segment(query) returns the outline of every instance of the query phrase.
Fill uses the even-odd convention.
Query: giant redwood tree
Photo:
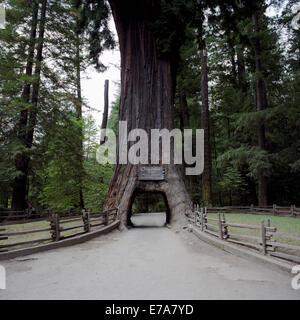
[[[261,13],[259,7],[253,15],[253,28],[255,35],[254,45],[255,59],[256,82],[255,91],[255,99],[257,111],[260,112],[268,108],[268,101],[265,82],[263,74],[264,71],[262,59],[262,52],[260,34],[261,31],[260,26],[260,17]],[[258,173],[258,201],[260,206],[267,206],[268,202],[267,193],[267,178],[264,172],[264,168],[259,168]],[[266,132],[264,120],[261,118],[258,125],[258,135],[259,147],[262,151],[266,151]]]
[[[121,98],[119,114],[119,121],[128,121],[128,131],[137,128],[143,129],[149,133],[151,129],[173,129],[173,108],[177,60],[179,51],[180,37],[184,30],[184,18],[180,19],[173,11],[169,1],[149,0],[134,0],[130,1],[116,0],[109,0],[112,10],[118,34],[121,54]],[[107,199],[108,208],[119,207],[119,215],[124,224],[130,224],[129,220],[132,203],[137,193],[150,192],[157,192],[163,194],[169,211],[168,220],[173,222],[179,220],[182,215],[190,209],[190,201],[179,170],[175,165],[164,165],[165,171],[165,180],[160,182],[138,181],[138,166],[117,164],[114,173],[110,186]]]
[[[28,207],[26,201],[28,191],[27,184],[30,159],[27,153],[33,145],[34,133],[36,123],[38,102],[40,86],[41,66],[43,58],[44,37],[47,6],[47,0],[38,1],[33,1],[32,8],[32,18],[28,52],[26,71],[26,76],[31,77],[33,70],[33,64],[36,42],[38,42],[36,50],[35,69],[34,75],[36,79],[32,84],[29,83],[25,83],[22,95],[22,101],[26,107],[21,109],[18,130],[18,136],[21,147],[15,159],[16,169],[18,173],[15,179],[13,187],[12,202],[11,206],[15,210],[22,210]],[[39,7],[40,2],[41,4],[39,23],[39,32],[38,39],[36,39],[37,28]],[[27,107],[30,102],[31,104],[30,108]]]

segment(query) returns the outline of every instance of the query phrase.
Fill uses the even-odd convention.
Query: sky
[[[105,80],[109,80],[109,102],[110,106],[113,101],[118,97],[120,84],[120,53],[118,47],[114,50],[106,50],[99,59],[104,65],[108,67],[107,71],[102,73],[98,72],[92,67],[88,68],[82,75],[82,94],[90,109],[84,108],[83,110],[84,116],[92,115],[95,120],[98,127],[101,127],[102,120],[102,116],[104,109],[104,88]],[[115,38],[117,38],[115,27],[113,20],[110,20],[110,28],[113,32],[115,34]]]

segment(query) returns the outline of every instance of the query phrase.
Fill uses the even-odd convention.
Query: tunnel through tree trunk
[[[119,121],[127,121],[128,131],[136,128],[143,129],[149,134],[152,129],[173,129],[174,80],[174,69],[170,59],[160,57],[156,43],[155,38],[148,26],[148,22],[153,22],[157,13],[159,1],[152,1],[148,0],[127,2],[116,0],[110,0],[114,18],[119,38],[121,57],[121,97],[119,115]],[[165,195],[170,209],[170,222],[175,222],[181,220],[186,212],[191,208],[190,200],[185,188],[179,168],[174,165],[164,165],[165,171],[165,180],[157,182],[151,181],[138,181],[138,166],[117,164],[110,185],[107,198],[107,208],[119,207],[119,217],[124,225],[128,225],[128,217],[135,189],[147,192],[160,192]]]
[[[169,207],[168,200],[165,194],[161,192],[152,192],[150,193],[146,192],[146,194],[143,190],[135,189],[135,190],[131,198],[131,201],[127,217],[127,225],[129,226],[133,226],[133,222],[132,224],[131,218],[134,214],[135,213],[148,213],[146,214],[154,213],[165,212],[166,216],[166,223],[169,224],[171,216]],[[141,195],[146,196],[139,200],[142,201],[146,200],[148,198],[149,201],[158,201],[163,200],[164,204],[164,209],[159,208],[157,211],[153,203],[147,203],[145,207],[141,211],[137,210],[137,212],[133,212],[133,205]],[[149,208],[149,204],[150,206],[150,211]],[[153,211],[153,207],[155,208]]]

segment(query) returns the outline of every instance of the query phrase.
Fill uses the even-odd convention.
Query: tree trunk
[[[211,129],[211,136],[213,140],[214,157],[214,161],[217,162],[218,155],[217,151],[216,138],[216,130],[215,126],[212,126]],[[219,206],[223,206],[222,194],[221,191],[218,191],[219,205]],[[221,179],[220,171],[217,165],[215,163],[216,170],[216,174],[219,180],[220,179]]]
[[[207,58],[207,54],[205,42],[204,41],[203,47],[201,51],[201,84],[202,106],[202,127],[205,131],[204,142],[204,170],[202,176],[202,199],[205,206],[212,204],[212,198],[211,193],[212,195],[211,178],[211,159],[210,136],[210,122],[209,111],[208,88],[208,77]]]
[[[28,115],[28,106],[30,99],[31,82],[26,82],[23,88],[22,97],[22,101],[25,105],[23,109],[20,113],[19,125],[18,132],[18,138],[20,142],[23,146],[15,159],[16,169],[18,171],[18,175],[14,181],[12,199],[12,205],[13,210],[23,210],[27,207],[26,203],[27,191],[26,185],[27,186],[28,157],[25,150],[28,146],[26,138]],[[38,19],[38,13],[39,9],[37,0],[33,5],[33,10],[29,43],[27,62],[25,74],[29,77],[32,77],[34,55],[36,40],[37,27]]]
[[[235,44],[233,39],[232,32],[228,30],[225,31],[227,45],[228,47],[228,52],[230,57],[232,74],[231,78],[231,82],[235,87],[237,83],[237,70],[236,57],[236,53]]]
[[[257,11],[253,16],[253,20],[255,37],[254,51],[255,51],[256,76],[257,77],[256,84],[256,105],[257,111],[262,111],[266,109],[268,105],[266,94],[266,89],[263,77],[263,68],[261,58],[261,46],[259,34],[260,30],[259,23],[259,15]],[[264,170],[260,168],[258,175],[258,198],[260,206],[266,206],[268,201],[267,200],[267,179],[264,174]],[[259,122],[258,130],[259,142],[259,146],[261,150],[266,150],[265,141],[265,128],[264,121],[262,118]]]
[[[244,54],[243,50],[239,47],[237,47],[237,55],[238,73],[239,87],[241,88],[243,93],[246,95],[247,95],[248,87],[247,89],[246,71],[245,63]]]
[[[179,88],[180,110],[180,120],[181,130],[184,130],[184,128],[188,128],[190,124],[190,119],[188,107],[187,98],[183,88],[181,87]]]
[[[230,43],[229,46],[230,57],[232,68],[232,82],[234,86],[236,86],[237,80],[237,76],[238,76],[237,72],[236,55],[235,48],[231,41],[228,42]]]
[[[32,105],[30,109],[29,125],[26,139],[28,144],[28,147],[31,148],[33,143],[34,132],[36,124],[38,111],[38,102],[40,86],[41,66],[43,59],[44,38],[46,18],[47,4],[47,0],[43,0],[42,3],[39,30],[39,43],[37,49],[36,61],[35,74],[35,80],[33,84],[32,95]]]
[[[114,18],[119,38],[121,57],[121,97],[119,115],[119,121],[127,121],[128,131],[137,128],[143,129],[149,134],[151,129],[173,129],[174,89],[174,70],[171,62],[166,58],[162,58],[159,54],[154,35],[150,30],[146,21],[151,22],[155,21],[158,8],[157,1],[148,0],[127,2],[119,0],[110,0]],[[159,192],[163,193],[170,211],[167,222],[178,222],[191,207],[190,201],[178,168],[174,165],[164,165],[165,171],[165,180],[158,182],[147,182],[138,180],[138,166],[117,164],[111,182],[107,198],[107,208],[119,208],[119,217],[124,225],[130,225],[131,208],[134,192]]]
[[[105,80],[104,97],[104,109],[102,122],[101,129],[102,129],[100,141],[100,145],[103,145],[105,142],[105,131],[107,128],[108,117],[109,105],[109,80]]]
[[[82,186],[83,180],[84,169],[83,166],[83,139],[82,116],[82,105],[81,82],[81,65],[80,42],[80,36],[78,32],[76,35],[76,80],[77,98],[76,107],[77,115],[77,119],[80,123],[78,130],[78,151],[78,161],[79,169],[77,173],[78,175],[77,183],[78,181],[79,192],[80,208],[84,210],[84,202]]]
[[[183,130],[189,127],[190,123],[188,106],[187,99],[183,86],[182,85],[178,88],[179,93],[179,97],[180,113],[179,117],[180,119],[180,129],[183,133]],[[188,184],[189,188],[192,184],[193,178],[192,176],[185,176],[186,169],[188,165],[187,165],[185,161],[181,167],[181,173],[184,179],[186,185]],[[184,141],[184,137],[182,137],[182,141]],[[184,80],[182,76],[182,81]]]
[[[34,50],[35,52],[36,39],[38,19],[38,13],[39,9],[38,2],[34,0],[33,8],[33,12],[31,29],[28,53],[27,63],[25,72],[26,76],[31,77],[33,70]],[[19,137],[26,146],[26,137],[28,114],[28,107],[25,107],[21,112],[20,116],[19,129]],[[24,86],[22,94],[22,101],[26,104],[28,104],[30,100],[31,81],[28,81]]]

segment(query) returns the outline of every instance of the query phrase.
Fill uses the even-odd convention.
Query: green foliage
[[[85,176],[83,182],[83,194],[85,201],[85,207],[91,209],[89,210],[98,211],[104,209],[106,197],[110,181],[112,177],[114,168],[112,165],[100,165],[96,160],[96,152],[99,146],[99,141],[96,141],[97,133],[97,129],[94,121],[92,118],[88,118],[84,127],[85,144],[84,153],[85,153],[84,162]]]
[[[299,177],[299,129],[299,92],[299,31],[293,30],[290,25],[293,17],[291,10],[296,1],[288,1],[285,9],[281,3],[276,3],[277,8],[283,9],[281,16],[269,17],[263,13],[267,6],[267,2],[260,2],[261,18],[261,31],[259,35],[261,41],[262,61],[264,68],[263,76],[266,88],[269,105],[266,110],[257,112],[254,100],[255,81],[258,75],[255,71],[253,25],[252,15],[258,2],[251,5],[242,1],[238,6],[224,2],[217,11],[212,10],[208,15],[208,25],[200,32],[206,41],[208,54],[209,74],[209,87],[211,134],[213,192],[214,204],[224,205],[232,203],[249,205],[257,202],[258,171],[262,169],[269,183],[269,201],[284,204],[299,203],[298,197],[300,192],[297,181]],[[185,44],[182,48],[177,82],[178,86],[175,113],[177,126],[179,125],[180,111],[179,93],[182,89],[187,97],[188,109],[190,116],[190,128],[201,128],[201,69],[196,34],[193,39]],[[199,179],[186,179],[186,185],[193,199],[200,204],[200,199],[196,195],[202,192]],[[265,122],[266,136],[266,150],[261,150],[258,146],[258,125],[261,120]],[[240,68],[244,66],[244,79],[239,78],[242,74]]]
[[[98,210],[102,209],[109,180],[112,173],[112,168],[99,166],[96,161],[82,155],[93,153],[94,160],[97,146],[92,140],[96,140],[97,132],[86,134],[82,141],[81,130],[90,131],[90,127],[96,126],[91,119],[81,119],[81,103],[78,96],[80,89],[77,70],[78,63],[81,71],[91,64],[103,67],[98,57],[104,48],[113,46],[114,42],[111,34],[108,30],[108,19],[110,14],[107,3],[100,1],[72,1],[50,0],[47,5],[45,43],[41,68],[41,84],[38,98],[37,115],[32,148],[27,148],[19,137],[20,112],[31,114],[32,103],[23,101],[22,92],[25,84],[29,84],[32,92],[32,84],[36,81],[36,77],[27,75],[24,72],[28,59],[32,16],[35,1],[8,0],[7,5],[7,22],[6,29],[0,30],[0,185],[0,206],[9,206],[15,177],[21,172],[15,169],[15,156],[24,152],[30,160],[28,171],[28,199],[37,208],[51,207],[58,210],[80,206],[80,193],[82,189],[86,200],[86,206]],[[34,71],[37,64],[36,57],[32,61]],[[28,120],[25,125],[28,129]],[[89,41],[92,37],[94,42]],[[80,36],[78,41],[78,31]]]
[[[59,210],[65,210],[69,208],[76,208],[80,206],[79,190],[81,185],[78,182],[78,175],[82,176],[83,195],[85,202],[85,207],[95,211],[103,209],[107,190],[113,171],[113,167],[108,165],[106,166],[100,166],[96,161],[96,151],[99,145],[95,142],[96,132],[96,126],[92,119],[85,121],[84,127],[85,137],[84,160],[83,164],[84,168],[84,173],[77,172],[78,164],[77,162],[78,156],[78,137],[73,135],[81,124],[74,118],[69,121],[65,121],[57,125],[55,135],[47,145],[47,150],[44,156],[45,163],[41,170],[36,170],[34,180],[44,179],[38,187],[38,191],[42,186],[42,190],[37,194],[38,202],[44,207],[49,207]],[[35,196],[33,187],[31,195],[31,200]]]
[[[119,112],[120,98],[119,98],[115,100],[112,105],[112,109],[111,112],[109,116],[108,123],[107,125],[109,129],[113,130],[117,137],[118,132],[119,116]]]
[[[77,166],[77,161],[78,157],[75,152],[79,152],[78,147],[78,142],[73,136],[80,125],[76,120],[72,118],[56,126],[56,135],[49,141],[45,155],[49,160],[44,172],[45,178],[42,190],[38,196],[41,204],[45,206],[49,206],[54,209],[62,210],[71,207],[79,207],[80,201],[79,196],[78,171],[74,170]]]
[[[224,194],[224,195],[229,198],[227,200],[230,205],[237,204],[239,203],[240,199],[241,196],[246,193],[247,189],[247,184],[245,180],[240,171],[236,169],[231,167],[227,167],[224,172],[220,181],[218,182],[216,187],[218,191]]]
[[[285,5],[278,1],[203,1],[163,0],[155,21],[149,25],[156,37],[161,58],[171,59],[177,71],[177,86],[174,111],[176,128],[183,124],[181,98],[185,98],[189,117],[187,127],[194,129],[201,128],[201,61],[199,51],[205,38],[208,53],[210,121],[211,133],[213,203],[222,205],[234,203],[247,205],[257,202],[258,171],[262,170],[267,178],[269,187],[269,202],[287,205],[291,203],[299,204],[300,154],[300,32],[291,28],[291,22],[293,18],[292,7],[297,4],[297,0],[288,0]],[[104,49],[114,47],[115,43],[108,26],[110,10],[107,0],[77,0],[71,1],[49,0],[46,21],[45,46],[41,68],[41,85],[38,100],[38,110],[33,145],[30,149],[19,138],[20,111],[32,113],[32,102],[23,101],[22,94],[25,84],[33,85],[37,78],[25,74],[30,40],[30,33],[34,1],[8,0],[6,29],[0,31],[0,206],[9,206],[14,178],[21,173],[16,170],[15,161],[17,155],[23,152],[31,159],[28,171],[28,192],[31,203],[37,208],[48,207],[59,210],[80,206],[80,190],[82,190],[86,208],[101,210],[105,202],[106,193],[114,168],[110,166],[100,166],[94,158],[98,146],[96,126],[92,118],[81,118],[80,112],[81,104],[78,94],[80,87],[77,71],[93,65],[101,71],[105,69],[99,58]],[[261,74],[255,72],[253,20],[252,15],[255,11],[259,12],[261,29],[259,33],[263,70]],[[264,111],[257,111],[255,101],[255,86],[258,76],[263,78],[269,104]],[[194,200],[201,202],[201,177],[185,177],[186,185]],[[142,198],[134,204],[134,210],[141,211],[151,210],[164,212],[164,202],[156,198],[156,208]],[[119,99],[113,103],[108,125],[117,135],[118,127]],[[263,119],[266,133],[266,146],[265,151],[258,147],[258,125]],[[279,16],[269,17],[264,13],[269,5],[283,10]],[[38,63],[35,57],[32,62],[34,68]]]
[[[104,49],[113,49],[115,46],[115,41],[113,35],[110,30],[108,25],[108,21],[110,17],[110,9],[107,1],[97,0],[86,0],[78,1],[76,2],[82,3],[82,9],[80,13],[80,21],[79,28],[86,29],[89,37],[89,57],[95,66],[99,71],[105,71],[105,66],[100,62],[99,58],[102,53]]]

